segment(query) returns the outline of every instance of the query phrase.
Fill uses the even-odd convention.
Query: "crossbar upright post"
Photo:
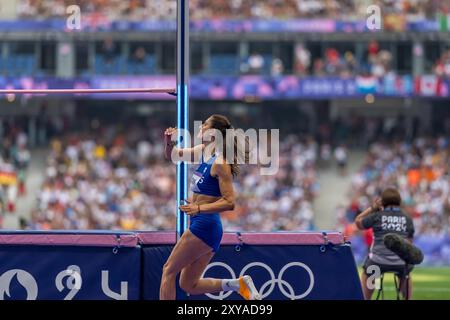
[[[189,0],[177,0],[177,128],[181,130],[189,130],[189,126],[188,122],[189,116],[189,76],[190,72],[189,53]],[[182,212],[179,208],[181,202],[187,198],[188,194],[187,174],[188,166],[186,162],[181,162],[177,164],[177,181],[176,204],[177,223],[176,230],[178,240],[187,228],[188,224],[187,215]],[[186,140],[180,142],[180,134],[178,140],[180,147],[186,147]]]

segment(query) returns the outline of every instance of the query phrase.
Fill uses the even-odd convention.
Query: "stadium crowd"
[[[6,121],[0,118],[0,135],[1,139],[0,148],[0,226],[2,225],[1,221],[4,214],[15,212],[18,198],[26,192],[25,183],[27,169],[30,159],[30,154],[27,141],[28,139],[27,135],[21,128],[20,123],[12,121]]]
[[[392,55],[388,50],[382,49],[377,41],[374,40],[368,43],[364,56],[359,58],[350,50],[343,51],[331,46],[325,49],[323,55],[319,56],[313,56],[311,52],[306,46],[302,45],[297,46],[295,52],[295,59],[294,72],[299,75],[330,76],[337,76],[345,78],[354,76],[358,74],[368,76],[372,76],[381,78],[389,74],[393,74],[396,72],[392,68]]]
[[[348,235],[353,234],[355,230],[352,224],[356,215],[368,207],[376,196],[383,189],[388,186],[394,186],[399,189],[402,197],[404,210],[413,217],[416,229],[416,234],[441,235],[450,233],[450,147],[448,137],[442,136],[438,138],[419,137],[412,142],[400,141],[393,143],[386,143],[376,142],[371,144],[364,163],[358,172],[353,176],[351,190],[348,203],[338,208],[339,224]]]
[[[306,18],[319,18],[342,19],[346,20],[365,17],[367,6],[373,4],[380,6],[385,13],[392,14],[403,14],[409,19],[434,18],[438,12],[448,13],[449,5],[446,1],[432,0],[379,0],[375,1],[357,0],[228,0],[210,1],[206,0],[190,0],[191,15],[193,20],[212,19],[255,19],[274,18],[283,19]],[[66,7],[75,4],[79,5],[82,13],[94,14],[112,21],[123,20],[141,21],[146,20],[174,20],[176,15],[176,2],[172,0],[75,0],[18,0],[18,16],[22,18],[36,18],[41,19],[66,16]]]
[[[348,201],[338,208],[338,225],[348,236],[355,232],[352,224],[354,219],[385,186],[397,186],[402,194],[404,208],[414,218],[417,234],[437,235],[450,232],[450,147],[448,138],[417,138],[411,144],[400,134],[401,126],[393,130],[387,121],[373,124],[351,117],[347,122],[320,125],[314,138],[304,135],[284,135],[280,147],[279,170],[275,176],[262,176],[258,166],[245,165],[241,166],[241,174],[235,181],[237,204],[234,212],[224,213],[224,229],[231,231],[245,230],[250,231],[313,230],[314,200],[319,191],[316,168],[320,166],[329,166],[334,156],[343,175],[345,176],[346,146],[352,147],[366,145],[370,146],[363,165],[353,177]],[[117,125],[96,124],[95,129],[70,131],[70,126],[51,138],[44,183],[37,196],[37,204],[32,213],[32,217],[27,229],[78,229],[169,230],[175,227],[175,166],[163,159],[162,139],[163,124],[149,118],[147,123],[127,121],[127,128]],[[13,141],[18,145],[23,145],[24,133],[17,132]],[[355,127],[356,123],[364,123],[363,128]],[[389,143],[383,141],[397,141]]]
[[[38,196],[37,206],[32,213],[32,221],[27,228],[34,229],[120,229],[169,230],[175,228],[175,166],[163,159],[162,128],[156,122],[148,126],[128,125],[126,131],[119,126],[102,126],[102,130],[69,133],[53,138],[47,162],[46,177]],[[237,206],[233,213],[224,214],[224,228],[228,230],[270,231],[275,230],[307,230],[313,228],[312,221],[313,216],[312,205],[317,189],[315,166],[316,146],[312,140],[304,140],[294,135],[285,139],[280,147],[280,169],[275,176],[261,176],[258,167],[248,165],[242,167],[242,173],[235,183],[238,196]],[[145,129],[150,127],[154,130]]]
[[[173,201],[175,186],[172,178],[175,173],[174,168],[163,163],[161,144],[153,143],[158,139],[156,130],[148,132],[142,127],[131,125],[126,131],[118,126],[106,126],[100,129],[69,133],[53,138],[47,161],[46,177],[41,190],[38,195],[38,206],[32,213],[31,229],[141,229],[152,230],[173,228],[175,222]]]

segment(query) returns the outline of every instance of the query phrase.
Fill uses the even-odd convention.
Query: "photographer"
[[[409,300],[412,293],[412,281],[411,277],[405,278],[413,269],[412,265],[405,266],[405,261],[392,251],[385,246],[384,240],[384,236],[388,234],[394,234],[412,243],[414,232],[414,227],[412,219],[400,209],[401,197],[398,191],[393,188],[387,188],[382,192],[381,199],[377,199],[374,204],[356,217],[355,224],[359,230],[363,230],[373,228],[374,240],[363,267],[364,271],[361,280],[365,299],[370,300],[374,289],[368,287],[368,278],[373,274],[373,270],[366,271],[370,265],[374,265],[379,267],[380,273],[389,272],[394,272],[400,275],[400,290],[405,298]]]

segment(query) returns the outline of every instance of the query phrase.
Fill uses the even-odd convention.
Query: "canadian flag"
[[[442,94],[442,80],[438,77],[434,75],[425,75],[416,79],[416,93],[420,95],[427,96],[441,96]]]

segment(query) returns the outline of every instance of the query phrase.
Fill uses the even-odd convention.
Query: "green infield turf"
[[[413,287],[413,293],[412,300],[450,300],[450,267],[417,267],[412,271]],[[396,295],[394,283],[394,278],[393,274],[386,274],[384,281],[384,290],[385,300],[396,300]],[[375,299],[376,295],[376,290],[372,298]],[[360,267],[360,273],[363,271]]]

